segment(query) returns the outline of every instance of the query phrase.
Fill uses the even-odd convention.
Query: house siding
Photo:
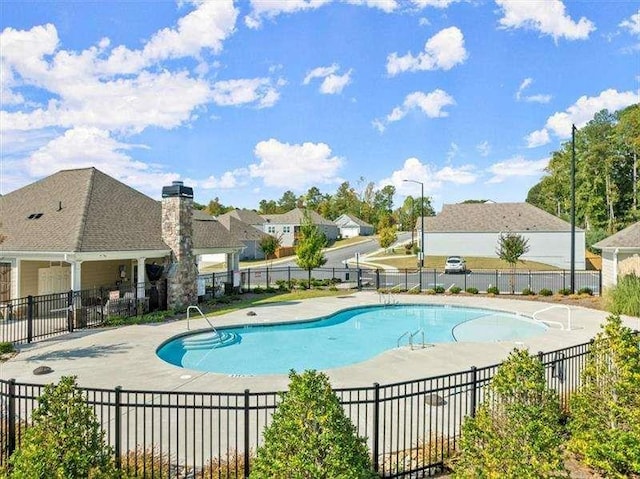
[[[640,255],[636,252],[634,253],[619,253],[618,258],[618,275],[623,276],[631,274],[640,275]]]
[[[19,297],[26,297],[31,295],[35,296],[38,295],[38,270],[42,268],[48,268],[53,264],[48,261],[27,261],[23,260],[21,263],[21,271],[20,278]],[[60,265],[60,262],[55,262],[55,265]],[[69,266],[65,263],[62,263],[62,266]]]
[[[448,256],[452,255],[490,257],[497,257],[496,250],[500,233],[494,232],[483,233],[477,232],[448,232],[438,233],[426,231],[425,236],[425,254],[431,256]],[[529,243],[529,252],[523,255],[522,259],[544,263],[563,269],[570,269],[570,232],[515,232],[527,238]],[[575,240],[576,248],[575,267],[579,270],[585,270],[584,232],[577,230]]]
[[[614,269],[615,268],[614,261],[614,254],[612,250],[603,250],[602,253],[602,280],[603,288],[610,287],[615,284],[615,277],[616,275]]]

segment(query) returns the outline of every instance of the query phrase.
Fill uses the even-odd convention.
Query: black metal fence
[[[166,299],[161,296],[153,285],[120,284],[115,286],[28,297],[6,301],[0,304],[0,341],[17,344],[26,343],[70,332],[79,329],[100,326],[108,316],[130,317],[143,314],[156,309],[166,309]]]
[[[114,448],[116,463],[131,476],[163,478],[229,478],[248,477],[255,451],[262,443],[262,434],[281,398],[281,393],[244,391],[239,393],[179,392],[128,390],[117,387],[113,389],[82,388],[88,404],[92,406],[105,432],[106,441]],[[465,417],[473,416],[484,395],[485,387],[497,370],[498,364],[429,378],[368,387],[339,389],[335,391],[360,436],[366,438],[375,468],[382,477],[424,477],[442,469],[447,458],[455,453]],[[19,446],[44,386],[36,384],[17,383],[13,380],[0,380],[1,421],[0,426],[0,465],[6,465],[11,454]],[[538,354],[544,365],[549,386],[557,391],[561,402],[565,406],[571,393],[578,388],[590,342],[552,352]]]
[[[514,273],[500,270],[484,270],[472,271],[462,274],[446,274],[437,269],[401,270],[388,270],[364,268],[346,268],[319,268],[312,270],[311,275],[316,282],[329,281],[358,289],[387,289],[423,291],[439,288],[449,289],[455,286],[465,291],[469,288],[474,288],[481,292],[486,292],[489,287],[497,287],[501,293],[510,293],[513,287],[514,293],[521,293],[525,288],[537,293],[546,288],[554,293],[569,289],[571,285],[571,272],[567,270],[538,271],[518,270]],[[302,284],[308,282],[308,271],[295,267],[261,267],[241,270],[239,288],[248,291],[257,288],[277,288],[279,284],[289,285],[298,283]],[[597,296],[601,291],[601,271],[576,271],[574,283],[575,291],[587,289]],[[233,277],[233,272],[221,272],[201,276],[209,285],[229,285]]]

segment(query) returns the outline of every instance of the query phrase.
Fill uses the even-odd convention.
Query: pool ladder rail
[[[387,292],[389,293],[384,293],[380,292],[379,295],[379,302],[386,306],[389,305],[395,305],[399,304],[399,300],[393,296],[392,291]]]
[[[197,311],[200,315],[208,324],[211,329],[214,333],[219,334],[217,330],[215,328],[210,322],[208,317],[204,315],[204,314],[198,306],[192,305],[187,307],[187,330],[190,330],[190,314],[192,310],[193,310]]]
[[[410,350],[414,350],[414,344],[413,340],[419,333],[421,336],[421,344],[420,349],[426,348],[425,337],[424,329],[420,328],[413,332],[407,331],[400,336],[397,340],[397,348],[400,348],[401,340],[408,336],[408,343]]]

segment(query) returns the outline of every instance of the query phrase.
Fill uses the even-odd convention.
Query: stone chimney
[[[167,271],[167,308],[184,309],[188,306],[197,304],[197,273],[196,259],[193,253],[193,229],[192,222],[193,188],[185,187],[182,181],[174,181],[172,185],[163,187],[162,192],[162,239],[170,248],[172,252]]]

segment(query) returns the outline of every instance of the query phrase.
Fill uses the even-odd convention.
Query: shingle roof
[[[228,215],[223,215],[218,217],[218,221],[227,229],[231,236],[240,241],[247,240],[260,241],[263,237],[270,236],[267,234],[257,228],[240,220],[234,216]]]
[[[342,225],[341,221],[339,221],[343,218],[347,220],[347,221],[343,222],[346,224],[349,220],[359,226],[364,227],[372,227],[374,226],[370,224],[353,215],[347,214],[343,214],[335,220],[336,225],[337,224]]]
[[[559,218],[528,203],[466,203],[464,204],[445,204],[442,210],[436,217],[424,217],[425,232],[504,232],[544,231],[549,232],[570,231],[570,224]],[[420,217],[417,221],[417,228],[420,228]],[[576,231],[582,231],[578,227]]]
[[[94,168],[64,170],[0,197],[1,229],[6,238],[0,249],[7,251],[52,252],[95,252],[106,251],[169,250],[161,237],[161,203],[143,194]],[[194,221],[194,247],[220,247],[215,241],[229,242],[222,232],[218,234],[211,226],[197,226]],[[28,219],[30,215],[42,213],[39,218]]]
[[[254,211],[246,209],[234,209],[218,217],[219,220],[225,217],[231,216],[236,218],[244,223],[251,225],[261,225],[265,222],[264,218]]]
[[[273,224],[281,224],[298,225],[302,224],[304,216],[304,209],[296,208],[284,214],[266,215],[262,215],[267,222]],[[325,225],[336,226],[334,222],[324,218],[316,212],[312,210],[309,210],[310,217],[314,225]]]
[[[594,247],[599,249],[610,248],[640,248],[640,222],[637,222],[618,232],[608,237],[593,245]]]

